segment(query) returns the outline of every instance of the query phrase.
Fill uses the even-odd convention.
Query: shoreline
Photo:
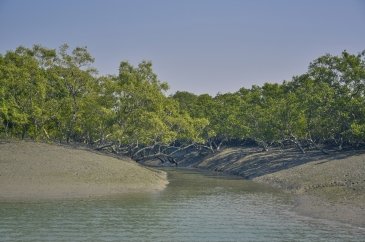
[[[337,221],[365,228],[365,155],[361,152],[351,152],[346,155],[340,153],[318,159],[314,156],[311,160],[303,164],[271,173],[252,179],[254,181],[267,184],[280,189],[295,196],[294,202],[295,202],[293,210],[299,214],[306,216],[317,218]]]
[[[317,197],[305,195],[295,195],[293,211],[300,215],[313,218],[320,219],[326,219],[326,220],[339,222],[353,226],[359,227],[365,229],[365,221],[364,217],[365,213],[364,209],[357,207],[350,206],[349,204],[345,204],[331,203],[330,201]]]
[[[14,141],[0,144],[0,201],[27,200],[65,199],[74,198],[85,198],[124,194],[129,193],[156,192],[165,189],[168,183],[166,172],[144,167],[127,158],[119,159],[109,156],[88,151],[87,149],[83,149],[25,141]]]
[[[231,147],[223,149],[219,152],[200,158],[196,155],[189,155],[189,159],[182,160],[179,165],[193,168],[218,172],[229,175],[238,176],[244,179],[250,180],[276,188],[292,195],[294,200],[293,210],[301,215],[322,219],[333,220],[365,228],[365,150],[354,150],[338,152],[332,152],[329,154],[324,154],[319,151],[310,151],[305,154],[300,153],[294,149],[285,150],[275,149],[265,152],[261,152],[256,148]],[[159,166],[157,161],[152,161],[150,165]]]
[[[275,150],[268,152],[260,152],[247,148],[228,148],[220,152],[182,167],[199,171],[212,171],[220,174],[243,178],[267,185],[291,194],[294,200],[293,210],[301,215],[323,219],[333,220],[365,228],[365,152],[335,153],[327,156],[318,153],[302,154],[290,151],[286,153]],[[154,169],[150,166],[142,166],[127,158],[119,159],[109,155],[96,152],[91,152],[85,148],[61,145],[54,145],[25,141],[0,142],[0,201],[17,201],[84,198],[112,196],[135,193],[157,192],[166,188],[168,181],[166,172]]]

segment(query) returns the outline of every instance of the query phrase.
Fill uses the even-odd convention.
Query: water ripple
[[[170,172],[170,184],[166,191],[156,195],[142,194],[123,196],[117,198],[37,202],[9,203],[4,202],[0,203],[0,241],[364,241],[365,231],[361,229],[338,223],[301,217],[290,211],[290,199],[284,194],[279,193],[252,183],[239,180],[218,178],[185,172]]]

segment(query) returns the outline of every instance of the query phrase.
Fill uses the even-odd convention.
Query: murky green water
[[[0,241],[365,241],[365,230],[340,223],[313,219],[299,216],[290,210],[291,206],[290,201],[286,195],[276,192],[253,183],[235,179],[210,176],[187,171],[173,171],[169,172],[170,184],[166,190],[157,194],[139,194],[109,198],[56,201],[26,202],[11,203],[7,202],[0,202]]]

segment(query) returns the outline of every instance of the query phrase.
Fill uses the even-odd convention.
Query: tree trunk
[[[302,153],[303,154],[305,154],[306,153],[301,144],[300,145],[300,141],[295,141],[295,143]]]
[[[216,151],[219,151],[223,143],[223,139],[218,145],[216,149],[218,150]]]
[[[297,138],[297,137],[292,134],[291,133],[291,137],[290,141],[293,142],[302,153],[303,154],[305,154],[306,153],[302,146],[300,142]]]
[[[48,140],[49,139],[50,139],[49,135],[45,128],[43,126],[43,130]]]
[[[100,146],[96,147],[95,150],[100,150],[110,147],[114,145],[113,143],[109,143],[111,144],[107,144]]]
[[[21,136],[22,140],[24,140],[26,133],[27,129],[26,125],[23,125],[22,130],[22,135]]]
[[[343,138],[341,137],[339,141],[338,150],[341,151],[342,151],[343,147]]]
[[[263,152],[265,152],[269,151],[268,146],[268,144],[264,141],[260,139],[255,139],[255,141],[259,147],[261,147]]]
[[[311,137],[309,140],[309,141],[316,149],[321,151],[321,152],[325,154],[330,154],[327,152],[322,148],[318,147],[318,146],[312,139]]]

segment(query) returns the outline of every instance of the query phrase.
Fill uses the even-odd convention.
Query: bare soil
[[[0,200],[45,199],[87,197],[113,195],[132,192],[148,192],[161,190],[165,188],[168,183],[166,173],[152,169],[143,167],[131,160],[124,158],[123,160],[85,150],[78,149],[56,145],[23,141],[19,142],[12,141],[0,143]]]
[[[267,184],[284,190],[295,195],[295,210],[301,214],[314,217],[340,221],[363,227],[365,227],[365,151],[343,151],[339,152],[331,151],[328,155],[318,151],[311,151],[303,154],[293,149],[282,150],[280,149],[273,149],[267,152],[262,152],[255,148],[227,148],[200,161],[191,165],[194,167],[222,172],[227,174],[238,175],[248,179]]]
[[[363,227],[365,227],[365,155],[357,152],[351,152],[351,154],[345,157],[341,154],[333,155],[327,158],[318,159],[289,169],[283,170],[252,179],[252,180],[269,184],[273,186],[278,187],[297,195],[296,205],[295,210],[301,214],[319,218],[325,218],[349,223]]]

